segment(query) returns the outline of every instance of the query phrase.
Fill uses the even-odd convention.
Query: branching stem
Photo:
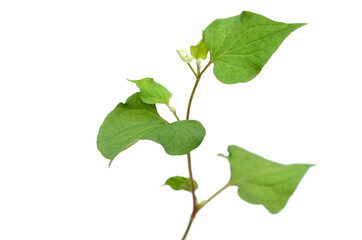
[[[191,94],[188,105],[187,112],[186,120],[189,120],[190,112],[193,99],[194,95],[200,80],[202,75],[211,64],[212,63],[211,58],[210,60],[203,70],[200,72],[199,68],[198,70],[198,74],[197,75],[190,64],[188,64],[193,71],[195,75],[196,79],[196,81]]]
[[[190,184],[191,186],[191,190],[193,201],[193,210],[186,230],[182,239],[183,240],[185,240],[192,224],[194,220],[199,209],[197,200],[195,192],[195,188],[192,171],[191,158],[191,154],[189,153],[188,152],[187,157],[188,167]],[[196,78],[196,81],[190,96],[187,110],[186,119],[187,120],[189,120],[191,107],[194,95],[201,78],[202,75],[205,71],[211,64],[212,63],[211,58],[209,62],[201,72],[199,64],[197,67],[197,73],[195,73],[195,72],[191,65],[188,63],[189,66],[193,72]],[[213,198],[209,199],[210,200]]]
[[[210,60],[203,70],[201,72],[199,76],[201,78],[202,75],[211,64],[212,63],[213,63],[211,59]]]

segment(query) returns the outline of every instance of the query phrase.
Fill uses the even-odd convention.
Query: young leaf
[[[244,200],[252,204],[261,204],[265,206],[269,212],[274,214],[280,212],[285,206],[287,202],[296,189],[299,183],[309,168],[314,165],[308,164],[299,164],[285,165],[270,161],[257,155],[247,151],[237,146],[232,145],[228,147],[229,156],[225,157],[230,161],[231,175],[229,185],[234,185],[238,187],[238,195]]]
[[[154,104],[145,104],[140,98],[140,93],[135,93],[127,99],[125,104],[121,103],[111,112],[108,114],[100,128],[97,139],[97,146],[104,157],[112,160],[121,152],[137,142],[139,140],[151,140],[162,145],[167,153],[171,155],[182,155],[188,153],[200,145],[205,135],[205,129],[198,121],[190,120],[179,121],[171,124],[168,123],[158,115],[156,108]]]
[[[273,21],[263,16],[250,12],[245,11],[240,15],[224,19],[218,19],[211,23],[205,30],[205,42],[210,48],[211,60],[214,64],[214,74],[218,80],[224,83],[230,84],[249,81],[258,75],[262,68],[288,35],[305,24],[299,23],[293,24],[289,24]]]
[[[143,78],[145,79],[137,80],[128,80],[135,83],[140,90],[140,96],[142,101],[149,104],[163,103],[164,104],[169,105],[169,101],[172,95],[165,87],[160,84],[156,82],[151,78]]]
[[[191,46],[190,48],[191,54],[195,59],[199,59],[200,58],[204,60],[206,59],[209,49],[205,42],[205,37],[203,33],[203,37],[201,41],[195,46]]]
[[[165,185],[169,185],[172,189],[177,190],[185,190],[191,192],[190,178],[186,178],[179,176],[169,178],[166,182]],[[194,182],[195,190],[198,188],[198,185],[195,180]]]

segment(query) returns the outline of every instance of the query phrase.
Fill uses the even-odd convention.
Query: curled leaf
[[[166,182],[165,185],[169,185],[173,190],[185,190],[191,192],[191,188],[190,179],[188,178],[183,177],[179,176],[169,178]],[[198,187],[198,185],[194,179],[194,181],[195,191]]]
[[[140,97],[143,102],[150,104],[162,103],[168,105],[171,97],[172,95],[165,87],[160,84],[156,82],[151,78],[143,78],[145,79],[137,80],[128,80],[136,84],[137,86],[140,90]]]
[[[135,93],[127,99],[126,103],[119,103],[116,108],[108,114],[100,128],[97,139],[97,146],[104,157],[113,160],[118,154],[126,149],[140,140],[151,140],[162,145],[167,153],[171,155],[181,155],[186,154],[198,147],[201,143],[206,133],[202,124],[194,120],[187,120],[175,122],[170,124],[160,117],[154,104],[147,104],[142,101],[140,97],[140,93]]]

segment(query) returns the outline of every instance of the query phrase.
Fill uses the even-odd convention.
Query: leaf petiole
[[[211,64],[212,63],[213,63],[211,59],[211,55],[210,58],[210,59],[208,63],[201,72],[199,76],[201,78],[202,75]]]
[[[228,183],[213,195],[208,199],[204,201],[200,202],[200,204],[198,206],[198,211],[202,208],[209,202],[214,198],[228,187],[230,186],[230,182],[228,182]]]
[[[191,65],[192,64],[188,63],[187,64],[192,71],[195,77],[197,78],[197,75],[195,71]]]

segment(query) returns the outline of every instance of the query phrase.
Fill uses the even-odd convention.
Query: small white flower
[[[186,63],[190,63],[193,59],[192,55],[188,52],[183,50],[177,50],[177,51],[179,55],[183,62],[184,61]]]

